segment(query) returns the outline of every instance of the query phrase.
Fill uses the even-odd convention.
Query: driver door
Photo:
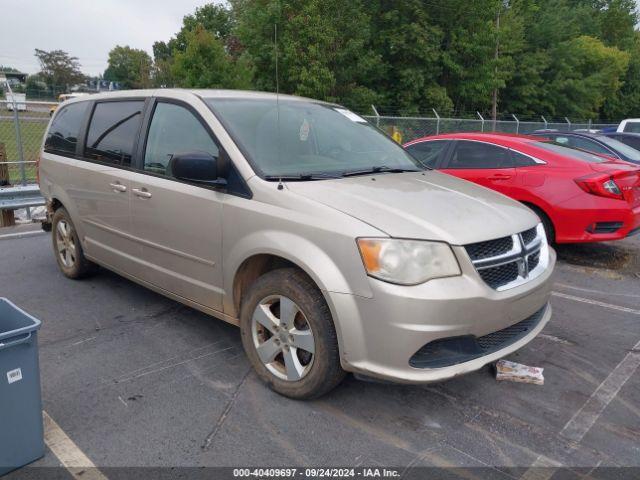
[[[158,100],[154,107],[144,145],[140,168],[131,180],[131,205],[133,234],[141,245],[142,279],[171,293],[216,310],[222,310],[222,269],[221,254],[223,193],[212,188],[191,184],[173,178],[167,168],[171,158],[175,153],[198,150],[210,153],[214,158],[219,158],[219,148],[208,128],[195,111],[184,104],[171,101]]]

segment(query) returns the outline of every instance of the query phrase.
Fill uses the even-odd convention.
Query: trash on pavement
[[[543,385],[544,383],[543,368],[529,366],[505,360],[499,360],[496,364],[496,380],[501,381],[510,381],[524,383],[529,383],[539,385]]]

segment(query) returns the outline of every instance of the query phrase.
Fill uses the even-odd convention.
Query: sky
[[[108,52],[116,45],[124,45],[145,50],[152,56],[152,46],[155,41],[162,40],[166,41],[180,29],[183,16],[194,12],[196,7],[212,2],[209,0],[22,0],[10,3],[5,0],[0,0],[0,65],[12,67],[29,74],[37,73],[39,65],[34,55],[34,49],[51,50],[63,50],[79,59],[82,72],[90,76],[102,74],[107,66]]]

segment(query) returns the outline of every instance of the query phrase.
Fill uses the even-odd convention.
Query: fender
[[[307,238],[288,232],[273,230],[262,230],[250,234],[233,243],[232,247],[223,254],[224,264],[223,282],[225,293],[225,313],[234,311],[233,304],[232,291],[235,277],[240,267],[245,260],[256,255],[265,254],[277,256],[286,259],[300,268],[314,281],[323,292],[330,292],[372,297],[372,292],[368,283],[368,279],[359,255],[354,260],[359,263],[359,268],[353,268],[354,264],[346,265],[347,269],[341,269],[331,257],[318,245]],[[353,241],[353,249],[357,256],[357,246]]]

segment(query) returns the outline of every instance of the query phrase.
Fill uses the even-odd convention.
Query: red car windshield
[[[580,149],[574,148],[558,143],[550,141],[537,141],[530,143],[532,145],[557,154],[570,157],[575,159],[592,163],[602,163],[608,160],[604,157],[599,156]]]

